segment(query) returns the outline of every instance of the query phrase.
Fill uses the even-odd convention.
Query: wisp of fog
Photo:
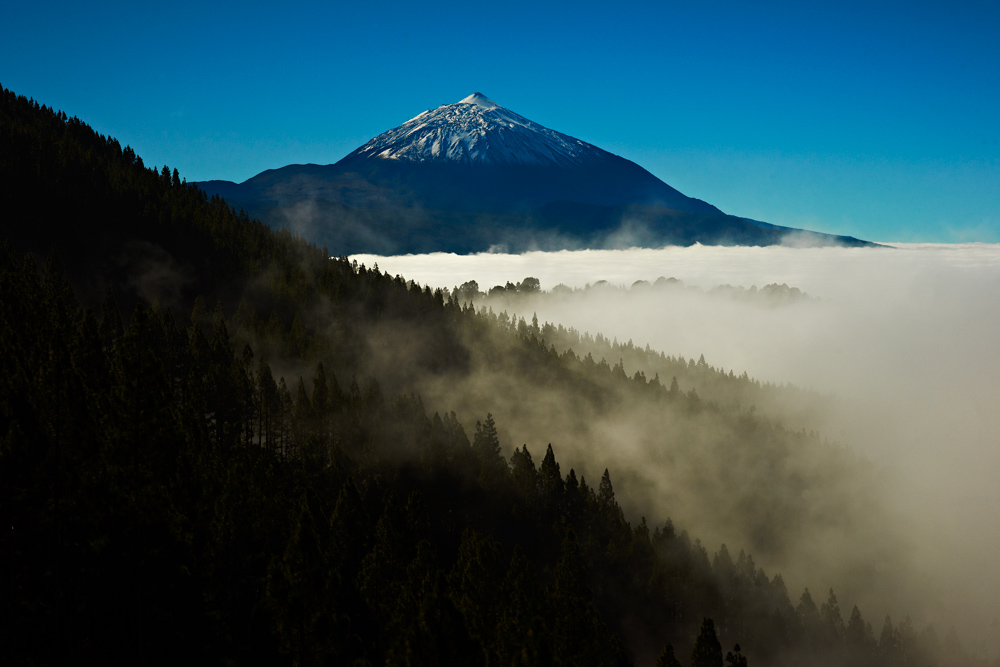
[[[790,383],[830,395],[829,409],[815,422],[824,437],[854,451],[878,468],[893,521],[884,531],[896,535],[916,593],[924,597],[924,617],[939,623],[955,624],[970,648],[992,654],[997,648],[990,638],[1000,612],[995,592],[1000,590],[1000,487],[996,484],[1000,463],[1000,298],[1000,244],[895,244],[888,248],[690,247],[468,255],[439,254],[395,257],[355,256],[356,261],[433,287],[453,288],[474,279],[482,291],[530,276],[540,280],[543,293],[517,302],[517,315],[547,321],[694,360],[703,354],[708,364],[771,383]],[[772,283],[797,288],[809,296],[781,303],[745,295]],[[803,577],[805,585],[824,585],[806,564],[778,563],[787,578]],[[651,288],[658,277],[676,278],[669,288]],[[912,613],[886,602],[880,612]],[[855,544],[824,546],[849,552]],[[700,526],[684,526],[697,536]]]

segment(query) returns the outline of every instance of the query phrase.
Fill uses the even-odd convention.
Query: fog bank
[[[581,289],[603,280],[625,288],[663,276],[682,280],[684,288],[600,289],[527,297],[517,315],[552,322],[696,360],[702,353],[709,364],[769,382],[789,382],[838,396],[817,424],[823,435],[862,453],[882,469],[900,531],[909,543],[908,559],[927,577],[928,619],[966,624],[969,647],[993,654],[988,627],[1000,614],[992,593],[1000,589],[1000,488],[996,483],[1000,462],[1000,344],[1000,244],[935,245],[897,244],[890,249],[700,247],[459,256],[442,254],[396,257],[356,256],[356,260],[434,287],[452,288],[474,279],[482,291],[531,276],[539,279],[543,291],[560,284]],[[742,298],[712,288],[723,285],[761,288],[774,283],[797,287],[811,298],[781,303]],[[895,617],[911,610],[887,609]],[[881,618],[865,615],[879,629]]]

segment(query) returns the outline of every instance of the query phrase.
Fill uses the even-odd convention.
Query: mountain
[[[176,664],[195,652],[211,664],[513,664],[523,657],[552,666],[649,664],[706,644],[733,646],[733,663],[853,665],[928,664],[986,666],[947,640],[886,620],[880,645],[855,605],[846,631],[832,588],[820,616],[807,588],[794,608],[783,577],[756,566],[796,542],[851,545],[836,557],[851,559],[861,587],[899,568],[895,556],[856,538],[889,521],[872,494],[885,478],[863,459],[777,417],[796,412],[795,391],[631,345],[473,307],[448,294],[324,253],[286,232],[273,232],[183,180],[177,170],[147,168],[135,152],[73,118],[0,88],[0,274],[0,548],[8,575],[0,578],[0,646],[9,664]],[[665,505],[683,512],[680,488],[695,492],[695,505],[727,517],[733,549],[713,549],[664,516]],[[665,482],[654,501],[634,466],[645,466]],[[703,535],[713,521],[688,524]]]
[[[430,161],[463,162],[469,164],[507,164],[563,166],[579,166],[613,156],[594,146],[544,127],[500,106],[480,93],[474,93],[456,104],[443,106],[433,111],[425,111],[399,127],[382,134],[355,151],[352,155],[421,162]]]
[[[211,194],[217,194],[276,228],[290,228],[338,253],[474,252],[500,248],[511,250],[707,244],[768,245],[780,243],[791,232],[799,245],[867,245],[864,241],[771,225],[726,214],[710,204],[682,194],[635,163],[586,142],[545,127],[495,103],[479,92],[457,102],[424,112],[397,127],[381,134],[332,165],[292,165],[263,172],[240,184],[227,181],[208,181],[197,184]]]

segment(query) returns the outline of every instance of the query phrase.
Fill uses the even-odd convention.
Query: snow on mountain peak
[[[476,92],[461,100],[458,104],[473,104],[485,109],[490,109],[499,107],[499,106],[480,92]]]
[[[477,91],[457,103],[445,105],[422,113],[403,124],[374,138],[353,153],[359,157],[419,162],[452,162],[486,164],[506,164],[575,166],[596,159],[603,159],[611,155],[595,146],[537,124],[497,104]]]

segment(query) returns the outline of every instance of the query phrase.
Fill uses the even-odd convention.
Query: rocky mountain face
[[[427,111],[376,137],[332,165],[293,165],[263,172],[239,185],[225,180],[199,183],[210,194],[218,194],[274,227],[291,229],[316,242],[325,243],[333,254],[449,251],[465,253],[498,249],[513,251],[544,249],[711,244],[766,245],[777,243],[793,231],[799,244],[857,244],[865,242],[764,224],[726,214],[702,200],[685,196],[635,163],[580,140],[545,127],[499,105],[479,92],[458,102]]]

